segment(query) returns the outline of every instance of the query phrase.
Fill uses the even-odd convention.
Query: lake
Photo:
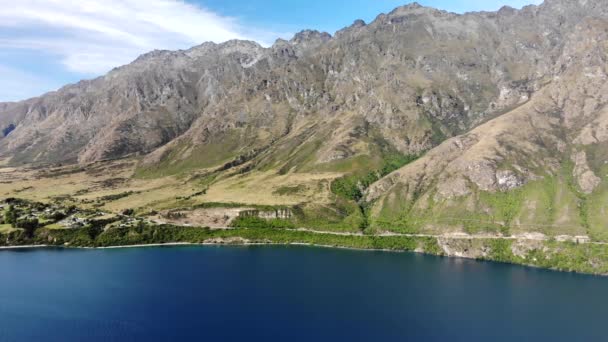
[[[495,263],[403,253],[357,251],[302,247],[205,247],[160,247],[99,250],[42,249],[0,251],[0,341],[115,341],[221,340],[340,341],[382,340],[391,341],[512,341],[518,339],[541,341],[578,341],[607,340],[606,319],[608,315],[608,278],[564,273]]]

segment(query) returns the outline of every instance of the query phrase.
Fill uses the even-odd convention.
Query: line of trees
[[[32,237],[35,231],[40,225],[38,218],[32,218],[28,217],[20,218],[20,213],[13,205],[9,205],[4,214],[4,223],[9,224],[14,228],[19,228],[23,229],[28,236]]]

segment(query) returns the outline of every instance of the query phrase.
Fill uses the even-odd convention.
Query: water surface
[[[0,251],[0,341],[79,341],[138,340],[155,341],[193,339],[210,341],[244,339],[251,341],[274,340],[306,341],[413,340],[436,341],[510,341],[518,339],[542,341],[590,341],[607,340],[606,319],[608,315],[608,278],[569,274],[502,264],[401,253],[370,252],[299,247],[205,247],[138,248],[109,250],[77,250],[49,249]]]

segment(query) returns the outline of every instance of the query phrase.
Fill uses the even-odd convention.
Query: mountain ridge
[[[231,41],[220,44],[206,43],[188,50],[172,51],[156,51],[142,55],[132,63],[126,66],[116,68],[107,75],[90,81],[82,81],[74,85],[69,85],[50,95],[60,97],[64,95],[70,96],[71,92],[84,88],[85,92],[90,88],[103,81],[110,81],[118,76],[119,72],[132,73],[145,72],[146,66],[151,67],[150,63],[173,63],[176,68],[188,67],[184,64],[187,57],[193,58],[205,56],[214,53],[221,55],[242,54],[239,58],[246,58],[239,63],[243,68],[263,55],[270,55],[276,57],[280,55],[288,60],[293,57],[297,58],[298,51],[307,50],[306,47],[302,48],[301,44],[292,44],[302,37],[302,32],[294,36],[291,42],[278,40],[274,45],[268,48],[263,48],[257,43],[241,41]],[[387,14],[381,14],[372,23],[365,25],[359,23],[339,31],[331,38],[322,34],[312,36],[316,41],[320,38],[322,44],[338,44],[349,39],[358,39],[359,30],[372,30],[377,26],[381,29],[386,29],[387,25],[397,24],[406,17],[414,15],[413,21],[426,21],[427,17],[440,16],[442,20],[444,16],[457,20],[461,18],[475,17],[476,13],[459,15],[412,4],[400,7]],[[187,118],[175,132],[154,132],[158,141],[150,146],[142,146],[139,152],[149,152],[150,148],[155,148],[166,143],[169,139],[157,136],[165,134],[172,138],[184,132],[182,128],[191,122],[192,118]],[[97,156],[89,156],[90,152],[77,151],[78,154],[85,153],[84,157],[79,157],[81,161],[91,161],[110,158],[117,156],[122,156],[121,153],[105,155],[98,153],[92,153]],[[89,108],[74,108],[72,115],[77,114],[78,110],[85,111]],[[322,77],[327,78],[327,73],[333,70],[323,70]],[[191,105],[194,99],[187,99],[189,103],[180,103],[180,105]],[[509,14],[512,15],[525,12],[526,8]],[[531,7],[526,11],[538,10],[543,7]],[[129,88],[137,88],[139,84],[130,84]],[[87,134],[82,140],[90,139],[92,134]],[[218,76],[209,81],[215,82],[222,77]],[[37,102],[37,99],[29,99],[27,103]],[[164,91],[161,89],[154,89],[155,92]],[[144,99],[143,104],[145,105],[149,99]],[[167,82],[175,82],[175,80],[163,80]],[[154,67],[162,67],[162,65],[155,64]],[[198,106],[205,105],[200,103],[193,104]],[[176,77],[184,77],[181,75],[172,75]],[[53,161],[52,156],[46,160]],[[74,142],[80,145],[81,141]],[[183,79],[177,81],[184,83]],[[145,108],[133,108],[141,110]],[[45,116],[44,112],[39,115]],[[65,98],[58,101],[65,101]],[[119,111],[125,108],[118,108]],[[425,30],[424,34],[429,34]]]
[[[196,187],[191,205],[219,198],[223,201],[255,197],[250,192],[257,187],[269,203],[282,202],[276,198],[284,195],[306,225],[319,213],[332,217],[331,227],[371,232],[430,233],[487,231],[506,235],[528,233],[588,235],[597,240],[605,240],[605,200],[608,196],[606,160],[608,143],[608,71],[608,3],[604,0],[552,0],[518,9],[504,7],[495,12],[473,12],[457,14],[413,4],[400,7],[367,23],[359,20],[332,35],[305,29],[288,41],[280,39],[267,48],[254,42],[234,40],[219,44],[205,43],[186,50],[149,52],[97,79],[77,83],[35,99],[0,105],[0,157],[7,166],[70,164],[96,168],[96,162],[132,158],[135,166],[129,182],[152,184],[172,176]],[[142,211],[157,208],[148,201],[137,208]]]

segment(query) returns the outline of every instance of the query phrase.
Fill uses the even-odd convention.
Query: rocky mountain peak
[[[365,28],[367,26],[365,22],[361,19],[356,19],[351,25],[340,30],[335,33],[335,37],[338,37],[347,35],[351,33],[356,32],[360,30]]]
[[[136,152],[145,154],[160,148],[172,152],[176,146],[204,147],[212,136],[220,141],[247,122],[256,125],[249,130],[262,132],[258,145],[279,138],[278,132],[292,131],[287,125],[305,124],[292,120],[314,116],[322,120],[338,119],[353,120],[319,152],[318,161],[344,159],[358,153],[359,127],[369,125],[400,153],[419,153],[456,134],[462,133],[489,119],[525,102],[559,70],[555,64],[574,25],[587,17],[603,17],[606,13],[606,0],[552,0],[541,6],[522,11],[504,8],[492,15],[475,13],[457,15],[412,3],[380,16],[369,25],[360,19],[334,35],[313,30],[300,31],[289,41],[279,39],[269,49],[250,41],[234,40],[219,44],[207,43],[182,51],[152,51],[98,79],[67,87],[34,101],[0,105],[0,130],[14,123],[11,134],[0,139],[0,156],[11,156],[14,163],[45,162],[63,159],[89,161],[119,157]],[[191,155],[185,152],[180,158],[187,159]]]
[[[289,42],[294,45],[310,43],[325,42],[332,38],[330,34],[326,32],[320,32],[316,30],[304,30],[295,34],[293,38]]]
[[[366,25],[365,21],[361,19],[358,19],[353,22],[353,24],[349,27],[354,28],[358,28],[366,26]]]
[[[424,6],[423,6],[417,2],[413,2],[397,8],[395,9],[398,11],[416,10],[419,9],[424,8]],[[395,11],[396,10],[392,11],[395,12]]]
[[[517,11],[518,10],[510,6],[504,6],[500,8],[497,13],[499,16],[504,15],[511,15],[516,13]]]
[[[218,48],[218,44],[217,44],[213,42],[205,42],[201,44],[193,47],[187,50],[186,49],[186,54],[189,56],[194,58],[202,56],[209,53],[209,52]]]
[[[423,6],[416,2],[414,2],[409,4],[395,8],[395,9],[388,13],[388,17],[397,17],[411,15],[417,15],[430,13],[439,11],[438,9]]]
[[[295,49],[295,53],[300,57],[310,52],[313,52],[315,49],[331,40],[332,36],[326,32],[320,32],[316,30],[303,30],[295,35],[288,43]]]
[[[258,43],[253,41],[241,40],[231,40],[226,42],[225,42],[218,45],[219,50],[224,54],[228,54],[236,52],[245,53],[257,53],[265,49]]]

